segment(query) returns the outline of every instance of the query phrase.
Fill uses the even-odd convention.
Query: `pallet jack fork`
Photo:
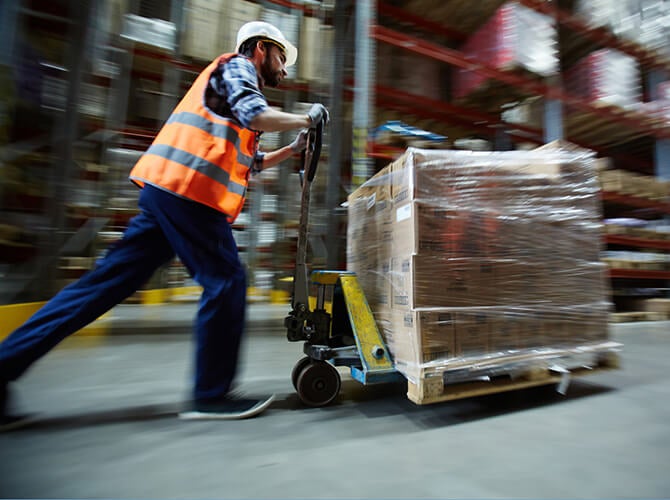
[[[404,379],[396,370],[355,273],[346,271],[314,270],[310,276],[311,283],[316,286],[316,295],[310,302],[307,266],[307,239],[311,185],[317,170],[322,144],[323,122],[310,130],[307,147],[302,156],[303,169],[300,174],[302,186],[301,208],[291,311],[284,321],[289,342],[304,341],[304,357],[298,361],[292,371],[292,383],[303,403],[316,407],[328,405],[337,397],[341,386],[341,378],[336,366],[349,366],[352,378],[365,385]]]

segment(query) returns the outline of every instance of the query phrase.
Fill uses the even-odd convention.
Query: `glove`
[[[306,148],[307,144],[308,133],[308,129],[302,129],[296,136],[289,146],[295,153],[300,153]]]
[[[324,124],[327,124],[329,120],[329,115],[328,111],[324,105],[319,103],[314,103],[310,109],[308,115],[311,121],[310,128],[315,128],[318,123],[323,120]]]

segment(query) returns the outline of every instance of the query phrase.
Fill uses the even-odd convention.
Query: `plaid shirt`
[[[212,73],[205,94],[205,101],[208,108],[219,115],[235,119],[245,128],[249,129],[254,118],[269,107],[266,99],[260,89],[261,83],[255,68],[251,61],[245,57],[232,57],[226,64],[221,65]],[[264,156],[263,152],[257,152],[252,170],[254,174],[260,171]]]

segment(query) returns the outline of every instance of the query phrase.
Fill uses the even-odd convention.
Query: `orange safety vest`
[[[228,118],[215,114],[204,105],[205,92],[211,74],[219,65],[227,62],[237,54],[224,54],[215,60],[199,75],[190,89],[177,106],[146,152],[140,158],[130,173],[130,180],[141,187],[148,184],[167,190],[185,198],[207,205],[226,214],[231,224],[241,211],[244,204],[250,172],[258,145],[257,133],[242,126],[233,118]]]

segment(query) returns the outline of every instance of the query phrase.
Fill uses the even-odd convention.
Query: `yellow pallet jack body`
[[[336,366],[348,366],[354,379],[365,385],[403,379],[402,375],[396,371],[366,298],[355,273],[346,271],[315,270],[308,277],[307,266],[307,239],[311,182],[314,178],[320,154],[323,125],[321,122],[309,135],[307,148],[303,155],[301,211],[293,288],[292,309],[284,321],[289,341],[303,341],[304,357],[297,362],[292,371],[292,382],[301,400],[309,406],[323,406],[332,402],[338,395],[341,384],[340,376]],[[309,289],[316,289],[315,294],[310,297]]]

